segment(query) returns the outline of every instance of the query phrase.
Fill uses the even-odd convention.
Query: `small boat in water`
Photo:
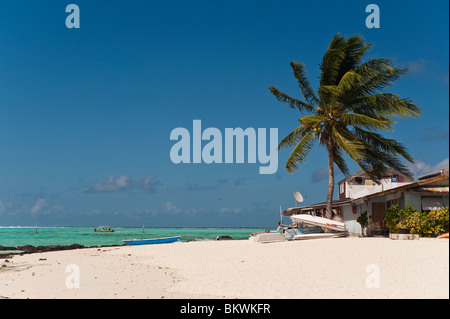
[[[175,236],[173,237],[156,238],[150,239],[133,239],[123,240],[124,243],[130,245],[139,245],[158,244],[171,243],[176,242],[180,240],[181,236]]]
[[[97,228],[94,229],[94,232],[98,232],[102,233],[109,232],[116,232],[108,226],[99,226],[97,230]]]

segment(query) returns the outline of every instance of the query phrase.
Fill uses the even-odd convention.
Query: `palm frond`
[[[350,171],[346,163],[342,153],[341,149],[335,147],[333,154],[333,156],[334,162],[342,173],[346,176],[350,175]]]
[[[297,144],[291,153],[287,161],[286,166],[287,171],[291,174],[293,174],[293,171],[297,169],[299,163],[303,163],[308,155],[312,147],[313,142],[315,138],[314,134],[311,132],[307,132],[303,137]]]
[[[366,131],[362,129],[355,127],[353,130],[354,135],[365,144],[370,146],[379,152],[388,154],[392,157],[398,157],[400,156],[404,158],[411,163],[415,162],[412,157],[408,152],[406,148],[400,143],[395,140],[385,138],[380,134],[373,132]]]
[[[349,70],[351,71],[346,72],[341,78],[337,86],[337,90],[341,91],[339,92],[344,92],[348,91],[357,86],[360,81],[361,81],[362,77],[359,73],[353,71],[353,70]]]
[[[370,146],[364,151],[365,157],[364,161],[367,168],[365,171],[374,179],[378,180],[385,177],[387,167],[390,167],[399,172],[407,176],[411,177],[411,173],[408,169],[406,165],[403,164],[399,157],[393,156],[391,154],[379,151]]]
[[[372,59],[356,68],[354,72],[361,75],[358,82],[353,82],[349,89],[342,92],[343,97],[341,102],[346,103],[351,102],[352,98],[376,94],[390,86],[404,74],[407,72],[407,69],[401,69],[392,67],[389,59]]]
[[[302,93],[303,98],[310,104],[312,105],[316,105],[320,103],[319,99],[316,96],[310,86],[309,80],[306,78],[304,64],[302,63],[295,62],[291,62],[290,64],[293,70],[293,74],[296,79],[297,79],[299,83],[299,87]]]
[[[308,126],[301,125],[295,129],[282,140],[278,146],[277,150],[279,151],[279,150],[296,145],[305,135],[311,131],[311,128],[307,127]]]
[[[314,112],[316,110],[315,107],[306,103],[291,97],[284,93],[279,91],[278,89],[272,86],[269,89],[279,101],[286,103],[293,109],[297,109],[302,112],[306,111],[310,112]]]
[[[342,62],[340,66],[340,70],[338,76],[339,81],[348,71],[353,69],[359,65],[362,61],[362,59],[365,54],[372,46],[372,44],[366,44],[363,37],[358,35],[354,35],[346,40],[347,44],[345,50],[345,58]]]
[[[325,85],[337,85],[342,77],[349,71],[355,68],[361,62],[365,52],[371,48],[372,44],[365,44],[364,40],[361,36],[355,35],[346,40],[338,34],[331,41],[327,51],[325,53],[320,66],[322,73],[320,80],[320,86]]]
[[[347,104],[354,112],[363,113],[368,115],[375,114],[382,114],[385,116],[395,116],[401,118],[415,118],[420,117],[421,111],[419,106],[409,99],[405,98],[401,98],[397,95],[392,93],[382,93],[378,94],[365,96],[360,96]]]
[[[339,91],[335,85],[324,85],[319,87],[318,92],[319,95],[321,99],[321,105],[326,107],[325,108],[325,112],[328,113],[331,106],[333,106],[336,102],[338,97]]]
[[[379,115],[375,115],[369,116],[364,114],[358,113],[344,113],[339,117],[341,124],[348,125],[356,127],[364,128],[368,129],[372,131],[379,129],[390,131],[393,131],[392,127],[396,122],[385,117]]]
[[[348,154],[353,160],[359,164],[364,159],[364,155],[362,152],[365,147],[363,143],[349,132],[347,130],[341,129],[340,130],[336,127],[331,128],[331,135],[333,139],[337,146]]]
[[[382,178],[388,166],[408,176],[412,175],[406,166],[400,161],[400,155],[409,161],[412,161],[412,157],[407,152],[403,145],[394,140],[383,138],[379,133],[370,132],[355,128],[353,133],[345,130],[339,132],[335,131],[335,136],[338,146],[346,152],[371,178],[378,179]],[[349,142],[357,147],[349,146]]]
[[[311,115],[307,116],[304,116],[299,119],[299,121],[302,125],[311,127],[319,125],[324,119],[324,117],[320,115]]]
[[[307,78],[304,63],[291,62],[294,77],[297,79],[303,100],[293,98],[274,87],[268,88],[277,99],[302,112],[309,112],[310,114],[299,119],[301,125],[284,138],[278,146],[278,150],[294,146],[286,164],[286,169],[292,174],[298,164],[303,163],[311,150],[314,140],[318,140],[320,146],[326,146],[328,152],[332,152],[334,164],[346,175],[350,173],[344,157],[345,152],[372,178],[380,177],[390,167],[405,174],[410,173],[400,159],[403,158],[412,163],[413,158],[402,144],[394,140],[383,137],[378,131],[383,130],[391,131],[396,122],[391,118],[396,117],[402,118],[419,117],[421,113],[420,107],[410,100],[385,91],[408,70],[394,67],[390,59],[373,59],[363,62],[363,58],[372,45],[366,44],[361,36],[356,35],[346,39],[337,33],[329,45],[320,64],[321,75],[318,90],[314,92]]]

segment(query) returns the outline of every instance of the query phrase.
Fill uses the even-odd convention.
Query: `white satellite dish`
[[[302,203],[304,199],[302,195],[297,191],[294,192],[294,197],[296,201],[296,208],[297,206],[297,202],[300,203]]]

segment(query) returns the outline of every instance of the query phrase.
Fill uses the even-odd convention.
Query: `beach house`
[[[384,223],[385,210],[396,203],[401,208],[412,204],[415,210],[422,211],[428,211],[441,208],[449,205],[449,169],[448,167],[418,177],[416,181],[396,171],[388,170],[386,175],[381,180],[373,180],[362,170],[338,182],[338,189],[339,199],[332,201],[333,218],[345,222],[348,233],[361,234],[360,224],[356,221],[362,212],[367,211],[372,221],[371,229],[374,234],[384,234],[386,230]],[[285,216],[304,213],[323,217],[326,209],[326,202],[306,206],[288,209],[284,212]]]

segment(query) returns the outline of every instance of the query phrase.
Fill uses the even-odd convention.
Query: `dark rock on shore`
[[[123,246],[121,245],[113,245],[91,246],[86,246],[78,244],[72,244],[68,245],[56,245],[38,246],[26,245],[14,247],[6,247],[0,246],[0,256],[2,251],[23,251],[19,254],[25,254],[38,253],[55,251],[70,250],[86,248],[105,247],[110,247]]]
[[[219,236],[215,239],[218,240],[231,240],[232,238],[231,236],[227,235],[221,235],[223,236]]]
[[[38,246],[27,245],[21,246],[19,246],[15,249],[23,251],[24,254],[31,253],[36,253],[54,251],[69,250],[76,249],[85,248],[85,246],[77,244],[73,244],[69,245],[58,245]]]

